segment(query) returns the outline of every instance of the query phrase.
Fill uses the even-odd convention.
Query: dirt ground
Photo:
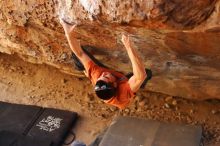
[[[137,117],[175,123],[182,123],[194,125],[202,125],[203,129],[203,136],[201,146],[220,146],[220,101],[216,100],[202,101],[193,101],[184,99],[180,97],[174,97],[159,93],[155,93],[143,90],[139,92],[129,107],[124,110],[118,110],[117,108],[107,105],[95,97],[89,80],[85,78],[77,78],[73,76],[65,74],[54,68],[46,65],[38,65],[25,62],[14,55],[6,55],[0,53],[0,101],[32,105],[36,105],[46,107],[50,107],[67,110],[74,111],[79,114],[79,119],[74,129],[76,135],[76,139],[84,142],[88,144],[104,129],[111,123],[112,119],[120,115]]]

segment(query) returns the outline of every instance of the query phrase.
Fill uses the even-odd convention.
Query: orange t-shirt
[[[110,99],[108,100],[104,100],[104,102],[117,107],[121,109],[125,108],[130,102],[133,98],[135,94],[131,91],[128,81],[127,77],[121,73],[105,68],[101,67],[97,65],[92,61],[91,60],[88,64],[88,76],[91,81],[93,85],[95,85],[97,80],[101,75],[102,73],[107,71],[108,72],[112,73],[113,75],[117,77],[117,88],[116,95]]]

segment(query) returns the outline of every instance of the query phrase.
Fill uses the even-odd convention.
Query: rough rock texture
[[[153,78],[145,89],[154,91],[161,92],[176,96],[181,96],[186,98],[201,99],[220,98],[220,16],[220,0],[214,0],[126,0],[122,1],[116,0],[49,0],[2,0],[0,3],[0,52],[11,54],[17,54],[25,60],[35,63],[44,63],[49,64],[58,68],[62,71],[82,77],[82,73],[74,70],[71,58],[71,52],[67,43],[61,27],[58,21],[58,14],[69,22],[79,24],[76,30],[82,45],[91,46],[87,49],[104,63],[111,67],[123,72],[131,71],[131,64],[120,40],[121,33],[129,33],[135,46],[140,53],[147,67],[151,69],[153,73]]]

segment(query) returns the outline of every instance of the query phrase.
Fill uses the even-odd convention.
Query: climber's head
[[[95,88],[96,95],[100,98],[104,100],[107,100],[113,97],[116,93],[116,89],[117,85],[116,81],[116,77],[109,72],[103,72],[99,78],[98,78],[96,83]]]

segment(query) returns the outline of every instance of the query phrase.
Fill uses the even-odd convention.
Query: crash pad
[[[0,145],[9,146],[28,146],[29,144],[27,143],[33,143],[32,145],[36,144],[44,146],[48,145],[49,146],[57,146],[61,145],[67,135],[69,131],[73,126],[77,118],[77,113],[68,111],[50,108],[46,108],[35,106],[29,105],[25,105],[13,104],[4,102],[0,102]],[[27,145],[24,145],[25,142]]]
[[[132,117],[120,117],[113,121],[113,122],[104,135],[102,140],[101,141],[99,146],[199,146],[202,134],[202,130],[201,126],[195,126],[182,124],[166,123],[161,122],[152,120],[149,120]]]

